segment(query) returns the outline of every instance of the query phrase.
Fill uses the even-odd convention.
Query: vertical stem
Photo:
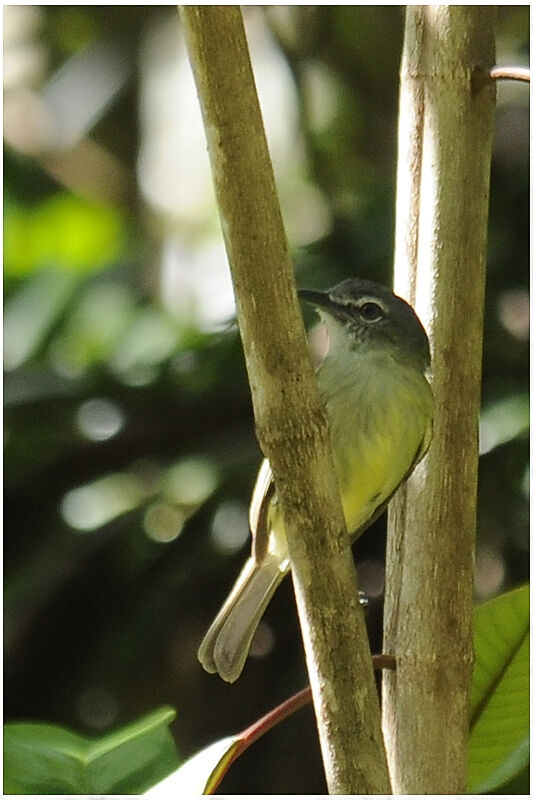
[[[396,654],[397,671],[384,674],[383,693],[384,730],[394,792],[405,794],[452,794],[465,792],[470,680],[473,660],[472,635],[473,560],[476,519],[478,436],[489,180],[494,100],[494,87],[474,80],[476,66],[486,70],[494,63],[494,6],[407,6],[400,106],[395,275],[397,290],[413,301],[428,331],[432,345],[435,406],[434,437],[428,455],[392,505],[388,547],[384,650]]]
[[[328,787],[335,794],[388,793],[390,786],[380,725],[379,707],[363,616],[357,599],[357,583],[335,476],[325,414],[319,400],[297,300],[292,269],[259,108],[240,10],[234,6],[182,6],[180,12],[199,96],[224,236],[232,273],[241,332],[260,443],[271,464],[284,521]]]

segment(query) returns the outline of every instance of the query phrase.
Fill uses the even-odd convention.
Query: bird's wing
[[[404,480],[406,480],[411,474],[417,465],[422,459],[426,453],[432,440],[433,430],[433,421],[432,419],[427,422],[422,440],[415,454],[412,465]]]
[[[256,481],[249,509],[249,519],[252,536],[252,555],[257,563],[261,563],[268,552],[269,534],[268,515],[270,502],[275,491],[273,477],[269,462],[266,458],[262,463]]]

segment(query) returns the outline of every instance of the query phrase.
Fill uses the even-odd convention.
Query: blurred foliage
[[[172,728],[183,757],[246,725],[306,683],[305,669],[289,581],[274,598],[243,676],[233,687],[203,673],[196,659],[197,646],[240,566],[247,547],[247,505],[260,455],[253,433],[253,418],[200,125],[174,7],[94,6],[4,6],[4,109],[5,697],[5,719],[54,722],[94,737],[167,703],[179,710]],[[246,8],[246,24],[299,284],[323,287],[354,274],[391,282],[398,75],[403,29],[401,6],[278,6]],[[499,85],[491,195],[481,434],[477,590],[482,599],[528,578],[529,155],[527,88],[509,83]],[[324,789],[312,710],[304,709],[246,753],[223,783],[224,792],[254,792],[259,774],[263,793],[317,793]],[[373,647],[379,650],[385,525],[382,519],[355,547],[362,586],[374,598],[367,614]],[[528,7],[505,6],[499,9],[498,63],[524,64],[528,59]],[[306,770],[287,770],[287,764],[305,758]]]
[[[119,210],[112,207],[105,208],[84,202],[71,194],[56,193],[34,207],[19,206],[9,202],[4,220],[4,273],[6,277],[19,277],[49,264],[58,269],[94,271],[111,263],[120,256],[122,249],[123,224]]]

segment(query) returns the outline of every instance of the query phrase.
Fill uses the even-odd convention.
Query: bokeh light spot
[[[523,289],[510,289],[501,293],[498,304],[498,311],[501,324],[511,335],[520,340],[527,341],[529,336],[530,320],[530,304],[529,293]]]
[[[113,437],[120,431],[124,423],[124,416],[120,408],[114,403],[104,398],[93,398],[81,404],[77,413],[77,424],[80,431],[86,438],[92,441],[104,441]]]
[[[252,641],[249,653],[250,657],[258,659],[264,658],[271,653],[275,645],[275,637],[271,626],[262,619],[259,625]]]
[[[70,491],[66,493],[61,503],[61,514],[66,523],[78,531],[91,531],[99,528],[124,513],[138,506],[145,496],[146,492],[139,480],[132,475],[124,473],[118,473],[109,475]]]
[[[177,462],[169,468],[163,482],[163,493],[177,504],[188,506],[197,506],[204,502],[212,493],[218,485],[218,472],[213,463],[200,456],[194,456]]]
[[[115,697],[109,690],[96,687],[89,687],[81,692],[76,703],[76,711],[81,722],[90,727],[97,729],[104,729],[110,727],[116,720],[118,716],[118,705]]]
[[[214,514],[211,524],[211,539],[215,549],[223,553],[230,554],[239,551],[249,539],[248,512],[244,503],[234,500],[228,500],[221,503]]]
[[[171,541],[177,537],[181,531],[186,520],[186,516],[181,509],[168,503],[157,502],[150,505],[146,511],[144,518],[144,529],[149,538],[157,542],[165,543]]]
[[[475,572],[474,581],[476,594],[478,598],[483,599],[493,596],[501,589],[504,581],[506,572],[505,565],[500,553],[494,548],[488,545],[481,545],[478,549],[476,555]]]

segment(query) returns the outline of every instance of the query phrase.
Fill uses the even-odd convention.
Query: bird
[[[428,379],[431,359],[428,337],[414,309],[403,299],[387,288],[367,279],[349,278],[328,290],[299,289],[299,298],[314,307],[325,326],[329,349],[316,370],[318,390],[328,418],[333,458],[346,525],[351,541],[355,541],[383,511],[392,497],[426,453],[431,441],[433,417],[433,396]],[[264,458],[258,473],[250,504],[249,519],[252,541],[251,552],[227,598],[204,637],[198,651],[198,659],[208,673],[216,673],[227,682],[233,683],[242,672],[256,628],[277,587],[290,570],[290,556],[285,536],[283,520],[269,462]]]

